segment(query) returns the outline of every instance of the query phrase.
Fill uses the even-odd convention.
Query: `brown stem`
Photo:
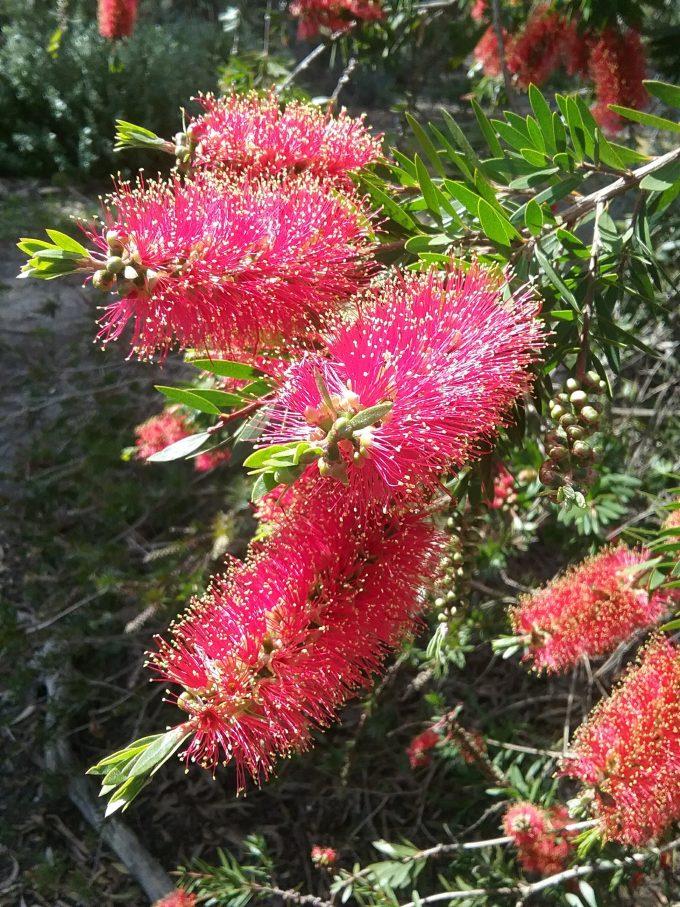
[[[510,786],[508,781],[491,761],[488,755],[479,745],[477,741],[457,720],[458,708],[444,718],[444,722],[451,738],[456,742],[463,753],[472,757],[484,774],[495,784],[500,787],[506,788]]]
[[[265,404],[268,400],[269,396],[259,399],[234,412],[221,414],[217,423],[207,431],[211,434],[215,433],[220,430],[226,425],[240,418],[244,418]]]

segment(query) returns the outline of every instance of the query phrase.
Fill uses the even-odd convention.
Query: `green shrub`
[[[6,125],[0,136],[0,173],[7,175],[53,176],[56,172],[91,177],[103,176],[123,166],[133,168],[137,163],[131,154],[119,159],[112,152],[112,122],[117,118],[144,123],[160,134],[172,134],[178,126],[178,107],[187,104],[194,93],[215,89],[224,33],[213,24],[194,19],[159,25],[141,23],[131,39],[112,45],[100,37],[95,23],[72,22],[66,29],[56,50],[49,50],[55,22],[43,19],[27,18],[4,27],[0,44],[0,120]]]

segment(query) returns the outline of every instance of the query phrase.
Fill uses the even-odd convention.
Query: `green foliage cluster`
[[[225,36],[215,24],[194,18],[158,24],[141,22],[130,39],[112,44],[99,37],[95,20],[70,20],[56,44],[50,47],[57,25],[53,15],[27,11],[4,26],[0,38],[0,119],[4,123],[0,141],[0,174],[54,177],[58,172],[65,178],[104,178],[124,165],[134,167],[141,162],[130,159],[123,162],[112,153],[112,123],[117,117],[142,122],[162,133],[174,132],[177,108],[188,104],[193,94],[217,88],[217,69],[223,57]]]

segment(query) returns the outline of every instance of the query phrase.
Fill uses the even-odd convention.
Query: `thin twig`
[[[282,92],[296,79],[298,75],[309,67],[313,61],[319,57],[326,49],[332,46],[341,37],[349,33],[354,27],[356,23],[351,23],[350,25],[342,29],[337,30],[330,36],[329,41],[320,44],[305,57],[298,64],[285,80],[276,88],[277,93]]]
[[[587,369],[589,351],[590,323],[595,293],[601,245],[600,220],[605,208],[605,202],[599,198],[596,203],[591,252],[588,267],[588,283],[582,313],[583,319],[580,340],[580,348],[574,372],[576,380],[583,380]]]
[[[353,73],[357,66],[357,59],[352,57],[343,71],[329,99],[329,109],[333,109],[341,92],[344,87],[350,80]]]

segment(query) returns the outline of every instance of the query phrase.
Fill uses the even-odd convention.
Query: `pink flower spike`
[[[508,408],[530,385],[529,365],[544,342],[536,301],[528,293],[504,300],[500,278],[474,264],[470,269],[394,275],[358,300],[359,316],[351,326],[341,325],[327,341],[327,354],[310,353],[291,365],[269,411],[270,423],[263,436],[266,444],[309,441],[326,451],[319,465],[322,473],[347,482],[358,500],[388,502],[425,498],[447,472],[478,456],[504,419]]]
[[[183,725],[193,732],[184,758],[213,769],[219,761],[235,762],[238,788],[242,789],[249,774],[258,782],[271,774],[277,759],[312,746],[312,730],[329,725],[344,702],[369,683],[374,672],[379,671],[387,653],[412,632],[425,601],[422,587],[432,581],[442,550],[441,539],[431,523],[410,514],[383,514],[378,508],[367,514],[345,499],[339,502],[325,483],[318,482],[313,492],[296,509],[295,518],[279,526],[276,536],[251,551],[246,562],[234,565],[229,575],[215,578],[205,596],[194,601],[184,617],[171,627],[170,641],[161,640],[149,663],[165,681],[180,687],[177,704],[189,714]]]
[[[310,177],[291,182],[247,180],[243,183],[217,174],[204,173],[185,181],[121,184],[107,201],[105,234],[87,233],[106,257],[114,253],[119,258],[118,291],[121,298],[107,305],[98,337],[107,342],[119,338],[129,320],[133,322],[132,349],[142,359],[165,354],[172,345],[255,355],[260,345],[290,341],[310,331],[364,284],[371,267],[366,260],[372,249],[367,218],[358,199],[330,192]]]
[[[128,37],[133,33],[138,13],[138,0],[98,0],[98,27],[100,35],[109,40],[113,40]]]
[[[509,611],[514,632],[528,639],[530,650],[529,655],[536,669],[551,672],[562,671],[576,664],[583,655],[594,657],[608,653],[637,630],[652,626],[667,609],[667,597],[660,593],[650,593],[639,582],[642,574],[634,568],[649,559],[649,552],[644,549],[630,549],[623,545],[608,548],[570,568],[561,576],[521,600]]]
[[[145,460],[174,443],[191,434],[184,416],[177,407],[170,407],[150,418],[135,428],[136,442],[136,451],[135,455],[138,459]]]
[[[622,844],[636,847],[646,845],[660,839],[671,824],[680,818],[680,648],[663,637],[657,636],[643,650],[636,665],[630,668],[618,688],[595,708],[586,722],[577,730],[572,746],[573,754],[564,761],[563,774],[577,778],[586,786],[595,813],[607,838]]]
[[[565,807],[555,806],[546,811],[528,802],[523,802],[512,805],[507,809],[503,819],[503,825],[507,835],[511,837],[517,848],[517,858],[524,871],[538,874],[544,877],[561,872],[565,867],[574,848],[569,840],[573,833],[564,832],[564,826],[570,821]]]
[[[589,59],[590,73],[594,83],[597,102],[592,111],[594,117],[603,128],[612,133],[619,132],[627,121],[615,112],[609,109],[608,105],[615,104],[642,110],[648,105],[650,98],[643,84],[646,74],[646,60],[645,51],[638,32],[632,29],[622,33],[614,27],[608,27],[596,38],[592,38]]]
[[[380,136],[372,137],[362,118],[351,118],[343,108],[337,116],[322,112],[318,106],[292,101],[283,108],[273,91],[266,95],[254,92],[241,95],[234,93],[218,98],[210,94],[197,97],[206,112],[190,121],[186,131],[192,146],[191,163],[192,168],[214,168],[247,173],[251,176],[271,176],[279,174],[310,174],[319,179],[350,188],[349,172],[359,170],[382,157]]]
[[[429,728],[424,731],[412,739],[406,751],[410,766],[414,769],[428,766],[431,762],[432,758],[430,752],[439,742],[441,738],[434,728]]]

